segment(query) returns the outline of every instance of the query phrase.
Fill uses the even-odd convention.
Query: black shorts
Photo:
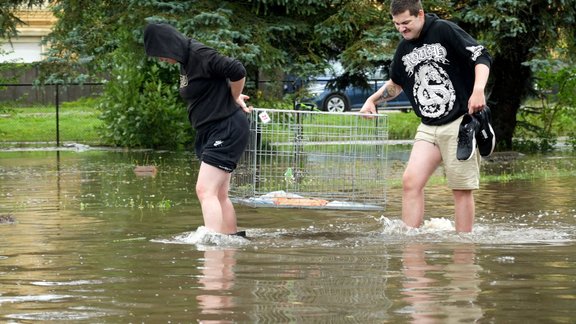
[[[195,143],[195,151],[199,160],[203,162],[228,172],[232,172],[236,167],[247,145],[249,138],[249,123],[248,119],[243,111],[240,109],[236,113],[225,119],[206,126],[197,132]]]

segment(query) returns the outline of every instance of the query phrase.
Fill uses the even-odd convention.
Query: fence
[[[30,82],[0,84],[0,145],[6,146],[33,145],[54,145],[58,147],[62,145],[75,144],[102,145],[102,140],[99,136],[97,128],[103,124],[98,118],[100,113],[91,106],[79,107],[76,103],[73,107],[66,104],[84,97],[94,97],[100,95],[103,89],[103,83],[70,83],[65,85],[55,84],[48,84],[36,85]],[[259,80],[253,82],[253,86],[271,93],[277,88],[281,91],[293,91],[294,81],[288,80],[276,82],[272,81]],[[30,70],[22,78],[30,79],[37,75],[37,70]]]
[[[250,116],[251,126],[251,139],[237,170],[233,173],[232,186],[232,194],[236,202],[255,207],[283,207],[378,210],[383,209],[386,203],[387,159],[387,148],[388,130],[386,114],[373,119],[367,119],[356,113],[330,113],[314,111],[259,109],[254,109]]]
[[[66,106],[65,102],[77,100],[82,97],[99,95],[103,88],[103,83],[90,83],[61,85],[57,84],[46,84],[39,86],[29,83],[20,83],[0,84],[0,144],[16,145],[32,143],[36,144],[61,146],[64,142],[94,145],[102,145],[97,129],[102,124],[98,117],[100,113],[92,107],[78,107]],[[274,97],[273,91],[284,93],[292,93],[298,88],[302,86],[302,82],[298,80],[268,81],[262,80],[254,80],[252,85]]]
[[[95,96],[101,92],[103,83],[69,84],[65,86],[57,84],[50,84],[39,86],[29,83],[17,83],[15,84],[0,84],[0,88],[7,88],[0,92],[0,143],[8,144],[37,143],[60,146],[64,142],[81,142],[85,144],[99,144],[100,140],[96,129],[101,123],[98,117],[99,113],[92,107],[83,108],[78,106],[72,107],[65,105],[69,101],[73,101],[86,96]]]

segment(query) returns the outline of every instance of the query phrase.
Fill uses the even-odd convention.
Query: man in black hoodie
[[[393,22],[403,38],[398,46],[391,66],[390,79],[375,93],[367,99],[361,110],[362,113],[371,114],[377,113],[376,107],[378,103],[392,99],[403,90],[411,102],[415,112],[421,121],[403,178],[402,220],[409,227],[418,227],[422,224],[424,216],[424,188],[429,178],[440,165],[444,165],[448,187],[452,189],[455,207],[455,226],[457,232],[471,232],[474,223],[475,209],[473,190],[479,188],[479,169],[480,157],[477,151],[472,150],[470,157],[461,162],[457,157],[457,151],[459,127],[465,115],[477,114],[485,109],[486,101],[484,91],[489,75],[491,58],[485,48],[477,43],[472,37],[454,23],[440,19],[436,15],[424,13],[420,0],[392,0],[390,7]]]
[[[196,185],[196,192],[200,202],[205,226],[216,233],[244,235],[246,232],[238,232],[236,214],[228,195],[232,171],[236,168],[237,163],[246,147],[249,135],[249,124],[245,113],[251,110],[244,101],[250,98],[242,93],[245,82],[246,69],[239,61],[222,55],[215,50],[193,39],[186,37],[173,27],[167,24],[148,24],[144,32],[144,42],[147,55],[155,57],[162,61],[180,65],[180,95],[187,102],[188,118],[191,124],[196,130],[195,152],[201,163]]]

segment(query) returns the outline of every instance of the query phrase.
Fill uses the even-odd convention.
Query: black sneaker
[[[237,236],[241,237],[246,238],[246,231],[239,231],[237,232],[229,235]]]
[[[476,118],[469,114],[465,114],[463,118],[459,129],[457,151],[457,159],[461,161],[466,161],[472,158],[474,154],[476,147],[476,140],[475,135],[480,127],[480,123]]]
[[[478,149],[481,156],[486,157],[491,155],[494,150],[496,142],[495,134],[493,129],[490,123],[491,121],[491,112],[488,106],[485,106],[483,110],[479,112],[474,113],[474,117],[479,121],[480,127],[476,134],[476,138],[478,145]]]

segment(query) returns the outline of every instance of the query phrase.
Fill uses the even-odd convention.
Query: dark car
[[[330,112],[341,112],[361,109],[366,99],[376,91],[384,84],[384,80],[368,80],[370,87],[369,89],[357,86],[347,86],[344,90],[332,89],[327,86],[331,79],[322,77],[315,80],[308,84],[307,91],[310,96],[302,101],[306,103],[311,103],[315,105],[317,109]],[[409,111],[412,107],[406,95],[403,91],[397,97],[392,100],[382,103],[378,108],[386,110],[394,110]]]

